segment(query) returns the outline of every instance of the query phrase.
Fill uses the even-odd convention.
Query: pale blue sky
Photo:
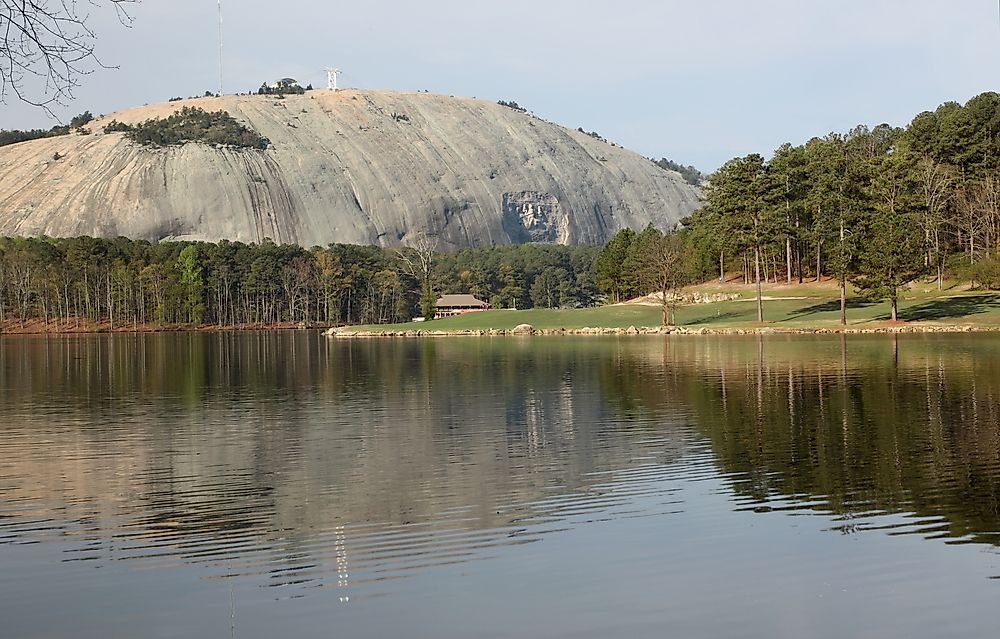
[[[785,141],[796,142],[861,123],[905,125],[915,114],[949,100],[964,101],[982,91],[1000,89],[1000,22],[996,0],[756,0],[752,2],[721,0],[506,0],[502,2],[462,0],[323,2],[315,0],[225,0],[226,92],[244,92],[283,75],[325,86],[324,66],[343,68],[342,85],[413,90],[517,101],[545,118],[571,127],[584,126],[647,156],[665,156],[710,171],[729,158],[752,152],[768,153]],[[121,68],[97,71],[84,79],[75,102],[58,112],[66,118],[87,109],[97,113],[215,90],[218,84],[216,0],[145,0],[135,8],[132,29],[118,27],[109,11],[92,10],[103,61]],[[0,107],[0,128],[27,128],[54,124],[38,111],[10,100]]]

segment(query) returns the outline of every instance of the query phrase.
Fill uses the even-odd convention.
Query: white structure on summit
[[[219,40],[219,95],[222,96],[224,92],[223,75],[223,13],[222,0],[218,0],[218,18]]]
[[[342,74],[342,72],[340,69],[328,68],[326,69],[328,80],[328,89],[334,91],[338,90],[338,76]]]

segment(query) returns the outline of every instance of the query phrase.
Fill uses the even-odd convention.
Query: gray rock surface
[[[392,246],[430,241],[439,249],[535,241],[567,244],[602,243],[621,228],[640,229],[651,223],[663,229],[698,207],[698,192],[673,172],[664,171],[636,153],[521,112],[485,101],[423,93],[345,90],[339,92],[312,91],[300,96],[230,96],[179,101],[118,112],[91,122],[89,136],[79,133],[0,147],[0,235],[125,236],[135,238],[261,241],[265,238],[309,246],[336,242]],[[219,148],[193,143],[161,149],[138,146],[119,133],[103,134],[103,126],[112,119],[130,123],[168,115],[186,105],[227,112],[269,139],[273,145],[266,151]]]

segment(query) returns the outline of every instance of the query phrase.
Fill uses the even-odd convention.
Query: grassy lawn
[[[519,311],[497,310],[473,313],[427,322],[421,322],[384,326],[372,326],[352,327],[361,330],[429,330],[454,331],[467,330],[512,329],[521,324],[529,324],[538,329],[577,328],[591,327],[598,328],[608,327],[655,326],[660,324],[661,313],[658,307],[632,305],[617,305],[594,308],[580,309],[535,309]]]
[[[1000,294],[983,293],[948,296],[920,297],[900,301],[899,316],[902,321],[953,324],[1000,325]],[[839,298],[816,298],[796,300],[770,300],[764,302],[764,321],[777,327],[799,328],[835,326],[839,324]],[[756,324],[756,308],[753,298],[735,301],[684,307],[678,310],[677,322],[684,325],[713,327],[734,327]],[[890,317],[890,306],[888,302],[874,303],[862,298],[848,298],[847,319],[849,325],[861,325],[888,321]]]
[[[620,328],[660,325],[661,313],[659,306],[627,304],[572,310],[535,309],[522,311],[500,310],[468,314],[429,322],[381,326],[351,327],[357,330],[461,331],[466,330],[512,329],[520,324],[529,324],[537,329]],[[899,306],[900,319],[904,321],[946,324],[1000,325],[1000,292],[969,291],[952,282],[939,292],[934,284],[919,283],[904,294]],[[826,282],[797,285],[771,285],[764,287],[764,306],[765,323],[776,328],[819,328],[839,326],[839,298],[835,283]],[[676,312],[677,324],[693,328],[727,328],[757,326],[753,286],[712,283],[696,287],[707,293],[724,292],[741,294],[742,299],[679,307]],[[887,302],[873,303],[859,296],[850,289],[847,314],[849,326],[860,326],[888,321],[891,309]]]

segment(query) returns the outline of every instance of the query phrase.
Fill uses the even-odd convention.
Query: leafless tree
[[[682,238],[674,232],[651,238],[641,250],[641,264],[638,274],[640,281],[647,290],[654,290],[659,293],[661,304],[663,326],[672,326],[675,322],[674,313],[681,300],[680,290],[691,281],[686,262],[685,245]]]
[[[946,222],[947,212],[953,198],[956,181],[954,175],[944,166],[926,157],[917,164],[917,172],[921,189],[921,225],[925,234],[926,255],[925,266],[929,267],[933,266],[936,270],[938,289],[943,288],[943,263],[945,255],[941,237]]]
[[[432,274],[437,244],[437,239],[423,235],[410,242],[409,246],[395,250],[400,263],[401,271],[418,281],[421,287],[421,296],[420,300],[421,310],[427,320],[434,318],[436,296],[433,289]]]
[[[956,214],[952,221],[967,249],[970,264],[974,263],[982,256],[988,254],[997,248],[997,238],[1000,227],[1000,180],[988,175],[981,183],[966,186],[958,192]]]
[[[44,109],[51,114],[52,105],[63,105],[73,98],[73,90],[79,86],[81,77],[91,73],[95,67],[107,68],[95,54],[96,34],[91,25],[90,10],[105,7],[113,8],[122,24],[128,26],[132,21],[128,5],[135,4],[139,0],[0,0],[0,32],[3,38],[0,48],[0,103],[12,95],[24,102]]]

